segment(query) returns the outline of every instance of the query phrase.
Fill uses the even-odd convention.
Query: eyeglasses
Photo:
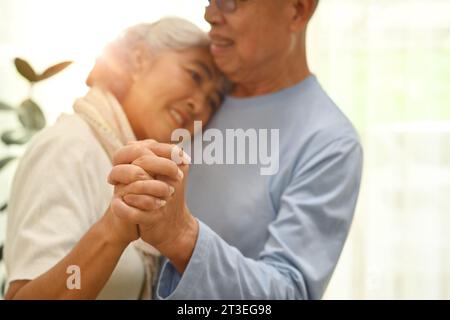
[[[237,0],[215,0],[217,6],[219,10],[225,13],[230,13],[234,12],[237,8]],[[212,5],[211,4],[211,0],[208,0],[208,6]]]

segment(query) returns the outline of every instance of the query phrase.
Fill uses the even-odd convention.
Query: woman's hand
[[[122,212],[120,209],[123,203],[148,211],[156,210],[166,205],[167,201],[175,191],[173,184],[182,179],[184,174],[177,166],[175,162],[170,159],[172,150],[177,146],[156,143],[152,140],[131,143],[120,149],[116,154],[113,160],[114,166],[108,178],[108,182],[115,186],[114,197],[112,205],[113,212],[120,216]],[[157,153],[166,157],[160,157],[156,153]]]
[[[174,191],[172,187],[163,182],[157,180],[153,180],[143,169],[136,165],[117,165],[112,171],[109,177],[110,182],[115,183],[114,188],[114,193],[110,208],[105,215],[104,221],[113,232],[110,233],[116,238],[113,240],[119,243],[129,243],[140,238],[139,228],[137,223],[131,219],[123,217],[123,212],[122,207],[126,202],[130,205],[144,203],[149,210],[155,210],[165,205],[165,198],[169,197]]]
[[[110,183],[115,184],[117,189],[117,200],[114,204],[113,211],[117,216],[131,224],[138,224],[141,238],[153,246],[172,261],[179,271],[183,271],[189,260],[196,242],[198,230],[197,222],[190,213],[185,203],[185,186],[188,170],[189,159],[183,155],[182,150],[172,145],[150,143],[151,153],[148,152],[149,144],[145,143],[125,146],[115,156],[115,166],[112,171],[109,179]],[[184,159],[178,167],[172,159],[174,152]]]

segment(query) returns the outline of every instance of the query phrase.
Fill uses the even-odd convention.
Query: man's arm
[[[178,272],[170,260],[163,267],[156,294],[158,299],[321,299],[339,257],[350,228],[359,190],[362,166],[362,151],[358,142],[352,139],[341,139],[332,142],[320,151],[301,168],[297,168],[290,184],[282,195],[281,204],[276,220],[269,225],[269,237],[262,252],[257,260],[247,258],[238,250],[228,244],[204,224],[200,223],[199,234],[190,260],[183,273]]]
[[[127,203],[126,197],[117,211],[125,220],[131,219],[140,225],[141,237],[156,248],[170,260],[163,266],[157,290],[157,298],[164,299],[318,299],[322,296],[340,255],[350,228],[359,190],[362,166],[362,150],[358,141],[352,138],[338,138],[323,147],[309,158],[306,163],[298,164],[293,173],[293,178],[281,197],[281,204],[276,219],[268,226],[269,236],[264,249],[257,260],[247,258],[237,249],[228,244],[209,228],[200,221],[197,233],[194,228],[189,233],[189,222],[192,218],[188,210],[184,209],[184,181],[178,180],[172,184],[176,190],[175,195],[167,201],[167,206],[158,210],[146,210],[145,195],[139,200],[134,198],[134,203]],[[152,176],[158,175],[158,171],[148,169],[154,167],[155,157],[144,157],[132,163],[140,166]],[[152,193],[148,187],[144,193]]]

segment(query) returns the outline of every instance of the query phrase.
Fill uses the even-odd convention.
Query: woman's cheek
[[[200,121],[202,121],[203,126],[207,124],[211,118],[213,113],[212,112],[211,108],[206,108],[206,109],[202,114],[200,118]]]

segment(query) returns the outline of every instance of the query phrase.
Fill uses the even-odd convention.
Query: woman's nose
[[[188,109],[191,114],[195,114],[196,106],[195,107],[195,103],[191,98],[187,103]]]
[[[204,17],[207,22],[212,26],[220,24],[224,22],[224,17],[222,13],[218,8],[216,2],[216,0],[210,0],[208,5],[205,9],[205,13]]]
[[[187,104],[189,111],[193,116],[199,115],[202,111],[204,103],[205,103],[205,99],[202,95],[198,94],[198,95],[192,97],[188,99]]]

